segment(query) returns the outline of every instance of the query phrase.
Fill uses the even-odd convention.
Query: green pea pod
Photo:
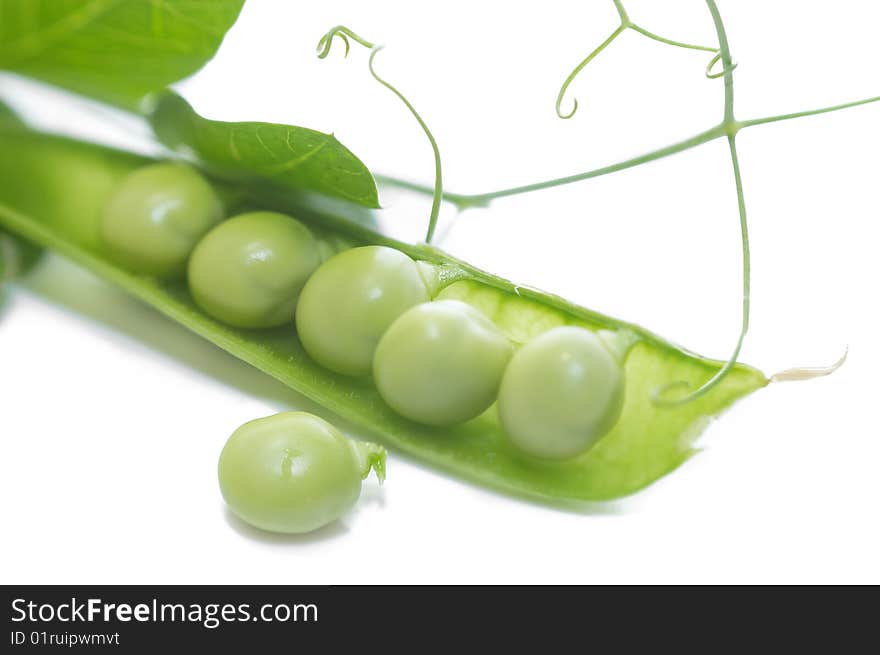
[[[24,274],[36,264],[42,252],[40,248],[7,232],[0,230],[0,284],[6,280]],[[12,130],[21,130],[26,129],[17,114],[5,103],[0,102],[0,126],[5,126]]]
[[[38,247],[9,233],[0,231],[0,282],[11,278],[18,277],[26,273],[37,264],[43,251]]]
[[[581,308],[553,295],[515,285],[452,258],[435,248],[398,243],[337,215],[290,205],[286,197],[263,190],[253,205],[290,213],[356,245],[376,244],[392,246],[429,265],[438,297],[465,301],[489,316],[513,340],[521,343],[556,326],[571,325],[606,331],[628,347],[625,363],[626,395],[620,419],[610,433],[585,454],[561,461],[537,460],[518,452],[503,433],[494,407],[471,421],[452,427],[428,427],[405,419],[387,407],[369,378],[354,378],[332,372],[316,364],[305,354],[291,326],[262,330],[236,329],[215,321],[197,308],[183,281],[164,281],[128,273],[101,254],[96,225],[100,209],[119,180],[148,160],[125,153],[57,137],[9,129],[0,131],[0,226],[54,250],[146,302],[169,317],[351,422],[387,445],[467,480],[515,494],[559,500],[603,500],[634,493],[680,465],[695,452],[692,444],[711,418],[769,381],[758,370],[739,364],[708,393],[685,404],[656,404],[651,398],[658,389],[680,381],[695,388],[718,371],[722,363],[697,356],[639,327]]]

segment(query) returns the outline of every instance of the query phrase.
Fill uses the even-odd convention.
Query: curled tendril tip
[[[350,51],[350,45],[349,38],[369,49],[375,48],[374,44],[361,37],[345,26],[337,25],[331,29],[320,38],[316,48],[318,58],[323,59],[327,57],[332,47],[334,37],[341,39],[344,45],[345,49],[344,57],[347,57]]]
[[[707,76],[714,77],[710,72],[712,67],[720,56],[720,50],[713,47],[683,42],[667,38],[654,33],[633,22],[629,17],[623,5],[622,0],[614,0],[614,4],[617,10],[620,20],[618,27],[597,47],[583,60],[576,66],[563,83],[558,95],[556,103],[556,115],[562,119],[571,119],[576,112],[578,107],[576,99],[570,113],[564,114],[561,110],[561,104],[568,87],[585,67],[618,37],[628,30],[632,30],[643,36],[660,43],[683,49],[711,52],[718,50],[719,54],[712,61],[707,69]],[[718,76],[724,75],[724,71]]]
[[[559,118],[566,120],[572,118],[577,111],[578,107],[578,103],[577,99],[573,99],[573,104],[572,108],[570,112],[566,114],[561,112],[561,103],[563,98],[563,94],[560,94],[556,104],[556,113]]]
[[[347,56],[349,49],[349,38],[370,50],[368,66],[371,75],[376,81],[394,94],[406,107],[418,123],[425,134],[431,146],[433,152],[435,165],[435,179],[432,205],[427,232],[426,240],[427,244],[432,241],[437,224],[442,196],[442,169],[439,150],[436,141],[427,125],[413,106],[399,90],[380,76],[374,69],[374,60],[378,52],[382,50],[383,46],[372,43],[361,37],[345,26],[338,25],[327,32],[319,41],[317,47],[317,56],[322,59],[329,54],[334,36],[340,38],[345,43]]]
[[[717,63],[721,60],[721,53],[720,51],[714,55],[707,65],[705,73],[706,77],[710,79],[717,79],[736,69],[739,63],[733,62],[730,68],[724,68],[720,71],[716,72],[711,71]]]
[[[322,59],[327,57],[330,51],[332,43],[332,35],[329,39],[325,34],[320,40],[316,49],[318,58]],[[347,38],[344,34],[338,34],[339,37],[343,42],[345,49],[343,57],[347,57],[350,51],[350,44]]]

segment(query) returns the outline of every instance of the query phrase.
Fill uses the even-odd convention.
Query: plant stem
[[[719,49],[723,66],[724,88],[724,114],[723,123],[728,127],[734,125],[734,96],[732,66],[732,60],[725,28],[716,4],[714,0],[706,0],[707,5],[711,14],[716,31],[719,43]]]
[[[613,0],[614,4],[619,16],[621,24],[625,26],[629,24],[630,20],[628,15],[623,4],[622,0]]]
[[[432,191],[433,199],[426,236],[426,242],[430,243],[433,238],[443,197],[441,159],[438,146],[434,137],[427,125],[415,108],[403,94],[394,86],[378,75],[374,67],[374,61],[376,54],[384,48],[365,39],[343,25],[337,25],[322,36],[317,45],[317,56],[321,59],[326,58],[330,52],[334,37],[340,38],[345,46],[345,56],[348,55],[350,45],[348,39],[351,38],[361,45],[370,49],[368,64],[370,74],[376,81],[389,90],[402,102],[417,121],[430,143],[433,154],[435,169],[435,177],[434,186]],[[411,188],[416,188],[414,184]]]
[[[561,110],[561,103],[568,88],[580,72],[618,37],[629,28],[648,38],[664,44],[687,49],[715,52],[717,48],[695,45],[681,42],[666,38],[649,31],[632,22],[621,0],[613,0],[620,21],[618,26],[608,37],[574,68],[564,81],[558,93],[555,108],[558,117],[564,119],[572,119],[578,108],[578,102],[576,98],[573,102],[572,110],[564,115]]]
[[[823,114],[874,103],[880,102],[880,96],[874,97],[846,103],[815,109],[748,120],[739,122],[740,128],[743,128],[805,117]]]
[[[663,387],[656,392],[653,399],[660,404],[669,405],[681,405],[703,396],[723,380],[736,365],[746,336],[749,330],[750,314],[750,253],[749,234],[741,173],[735,141],[735,134],[727,137],[735,181],[742,245],[742,294],[741,325],[736,344],[730,356],[721,368],[708,380],[695,390],[681,397],[671,399],[663,397],[663,393],[673,388],[685,386],[684,382],[674,382]]]
[[[723,366],[708,380],[695,390],[681,397],[668,399],[662,397],[663,392],[675,387],[685,386],[683,382],[674,382],[662,388],[655,394],[654,399],[661,404],[684,404],[705,395],[726,377],[736,364],[749,328],[750,312],[750,249],[747,216],[740,165],[735,138],[740,127],[735,121],[734,108],[733,65],[725,28],[716,4],[714,0],[705,0],[712,16],[719,42],[719,50],[723,71],[725,95],[724,100],[724,119],[722,125],[726,131],[736,190],[741,237],[742,261],[742,299],[740,331],[733,352]]]
[[[502,189],[485,193],[468,195],[464,194],[443,193],[444,199],[462,208],[487,205],[491,200],[560,186],[617,172],[672,155],[692,148],[725,135],[725,129],[721,124],[684,140],[624,161],[585,172],[526,185]],[[422,193],[432,193],[432,188],[420,184],[385,176],[378,176],[379,180],[384,183]]]
[[[653,161],[703,144],[726,134],[728,129],[740,130],[755,126],[823,114],[880,102],[880,96],[835,105],[797,112],[740,121],[736,121],[728,128],[720,125],[705,131],[686,140],[652,151],[641,156],[646,161]],[[463,194],[451,192],[444,192],[442,198],[461,209],[475,207],[485,207],[494,198],[507,196],[560,186],[614,172],[625,170],[641,163],[637,157],[598,169],[543,182],[485,193],[475,194]],[[433,187],[387,175],[376,175],[376,179],[383,184],[429,195],[433,193]]]
[[[479,204],[498,198],[526,193],[598,177],[630,168],[684,151],[722,136],[724,132],[721,126],[716,126],[687,139],[651,152],[607,166],[582,173],[541,182],[469,196],[469,199]]]
[[[630,23],[629,28],[653,40],[672,46],[687,49],[709,52],[716,52],[717,48],[681,42],[666,38],[651,32],[634,23]]]
[[[442,188],[442,169],[440,153],[436,140],[425,122],[415,108],[402,93],[376,73],[373,65],[375,56],[383,47],[378,45],[372,49],[369,59],[369,70],[374,79],[397,96],[404,104],[417,121],[430,143],[433,153],[435,168],[435,180],[432,192],[433,198],[426,238],[427,244],[432,241],[436,227],[443,195]]]

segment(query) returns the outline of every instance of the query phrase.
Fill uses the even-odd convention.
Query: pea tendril
[[[332,46],[333,37],[337,37],[344,43],[345,49],[344,57],[347,57],[350,51],[349,37],[368,49],[372,49],[376,47],[374,44],[364,39],[343,25],[339,25],[332,28],[321,37],[317,46],[317,55],[319,59],[323,59],[328,56]]]
[[[494,199],[563,185],[620,171],[672,155],[722,137],[727,139],[735,185],[741,238],[742,262],[742,300],[740,329],[732,354],[713,376],[695,389],[687,393],[680,393],[691,385],[685,381],[674,381],[655,390],[652,396],[654,402],[663,405],[682,405],[703,396],[719,384],[736,365],[749,329],[751,275],[749,233],[742,177],[735,138],[740,130],[748,127],[826,113],[880,101],[880,96],[822,108],[737,122],[734,115],[733,72],[737,66],[732,59],[725,28],[714,0],[705,0],[712,17],[719,44],[717,49],[674,41],[647,31],[631,21],[621,0],[614,0],[621,24],[571,72],[561,87],[556,104],[557,114],[562,118],[570,118],[577,109],[577,99],[568,115],[561,112],[561,103],[568,88],[578,74],[624,31],[631,29],[649,38],[677,47],[715,52],[706,69],[706,77],[724,80],[724,109],[722,122],[690,138],[631,159],[566,177],[476,195],[443,194],[439,152],[435,140],[422,119],[405,97],[375,73],[372,59],[381,48],[366,41],[346,28],[339,26],[328,32],[318,44],[320,58],[328,54],[333,36],[339,36],[345,44],[348,53],[348,36],[371,50],[370,71],[374,78],[398,96],[416,118],[428,137],[434,151],[436,175],[433,189],[415,183],[379,176],[381,182],[420,192],[433,192],[433,202],[427,238],[428,244],[433,237],[441,199],[447,199],[461,210],[471,207],[485,207]],[[721,70],[713,70],[720,62]]]
[[[667,405],[681,405],[701,397],[710,391],[727,376],[736,364],[749,328],[750,312],[750,280],[751,276],[749,235],[746,209],[741,172],[736,144],[736,136],[740,128],[735,119],[734,110],[733,64],[725,28],[716,4],[714,0],[705,0],[712,17],[719,42],[719,52],[725,89],[723,126],[727,137],[736,190],[741,236],[742,264],[742,293],[741,324],[739,334],[733,352],[723,366],[708,380],[696,389],[683,396],[671,398],[665,393],[673,388],[688,387],[687,383],[677,382],[662,387],[655,392],[653,398],[656,403]]]
[[[443,196],[442,173],[441,159],[438,145],[432,133],[423,119],[407,98],[395,87],[377,74],[374,67],[374,59],[378,52],[382,50],[384,46],[371,43],[344,26],[339,25],[328,31],[319,41],[317,48],[317,55],[321,60],[329,54],[334,36],[340,38],[345,46],[344,57],[349,54],[349,37],[371,51],[368,62],[369,71],[372,77],[383,86],[389,90],[403,103],[417,121],[430,143],[433,153],[435,168],[435,177],[433,191],[433,198],[425,242],[431,244],[436,228]]]
[[[496,199],[554,188],[618,172],[673,155],[707,143],[727,135],[730,127],[721,123],[683,140],[629,159],[583,172],[524,185],[475,194],[463,194],[452,192],[443,192],[443,199],[461,210],[472,208],[486,208]],[[738,131],[749,127],[819,115],[880,102],[880,95],[868,98],[804,111],[739,121],[731,126]],[[408,180],[380,174],[375,177],[382,184],[430,195],[433,191],[433,187]]]
[[[714,72],[713,71],[714,66],[721,60],[721,54],[719,51],[708,63],[705,72],[706,77],[710,79],[717,79],[723,77],[728,71],[732,72],[739,64],[733,62],[729,69],[725,68],[720,71]]]
[[[621,0],[613,0],[621,21],[620,26],[597,48],[580,63],[565,81],[557,98],[557,113],[563,118],[569,118],[577,107],[576,99],[573,111],[566,115],[561,114],[560,104],[568,87],[579,72],[626,29],[631,29],[648,37],[675,46],[715,52],[706,69],[706,76],[712,79],[724,78],[724,114],[720,123],[692,137],[637,157],[584,172],[541,182],[479,194],[468,195],[448,193],[443,197],[461,210],[471,207],[487,207],[492,200],[564,185],[617,172],[672,155],[723,137],[727,139],[736,190],[742,249],[742,302],[740,331],[732,353],[728,359],[711,378],[694,390],[683,395],[670,393],[674,390],[688,389],[689,383],[678,380],[661,387],[652,394],[654,402],[665,405],[677,405],[684,404],[705,395],[721,382],[736,365],[749,328],[751,275],[749,233],[742,178],[735,138],[740,130],[753,126],[817,115],[879,102],[880,96],[804,111],[741,121],[737,121],[734,115],[734,98],[733,73],[737,66],[732,59],[724,25],[714,0],[706,0],[715,28],[719,44],[717,49],[674,42],[652,34],[632,23],[625,11]],[[423,193],[430,191],[428,187],[394,178],[379,176],[381,182]],[[718,63],[722,64],[720,72],[712,70]]]
[[[578,99],[573,99],[572,109],[567,113],[563,113],[561,107],[565,95],[569,87],[581,71],[624,32],[630,29],[648,38],[667,45],[686,49],[717,53],[718,49],[713,47],[691,44],[670,39],[661,36],[647,30],[632,21],[628,15],[621,0],[613,0],[620,22],[617,28],[598,46],[581,61],[564,80],[556,99],[555,108],[558,117],[564,119],[569,119],[574,116],[578,108]],[[720,54],[719,52],[709,65],[709,70],[713,66]]]

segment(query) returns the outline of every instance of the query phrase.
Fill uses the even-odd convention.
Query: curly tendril
[[[692,50],[718,53],[709,66],[709,70],[720,57],[720,52],[718,48],[687,43],[666,38],[649,31],[635,23],[630,19],[623,5],[621,0],[613,0],[619,16],[620,24],[608,37],[574,68],[564,81],[557,96],[555,107],[558,118],[568,119],[574,116],[578,108],[578,101],[574,98],[571,112],[563,113],[561,107],[565,95],[569,87],[581,71],[616,39],[627,30],[630,29],[654,41],[675,47]]]
[[[880,95],[829,106],[738,121],[734,115],[734,92],[733,75],[736,65],[732,60],[725,28],[716,4],[715,0],[704,0],[712,16],[719,44],[716,50],[696,45],[695,49],[718,51],[707,68],[711,76],[724,78],[724,110],[721,122],[689,138],[623,161],[582,172],[510,188],[504,188],[477,194],[445,193],[444,198],[461,210],[472,207],[487,207],[495,199],[514,196],[562,186],[619,172],[653,161],[659,160],[721,138],[728,141],[736,188],[742,249],[742,292],[741,327],[732,355],[708,380],[689,393],[691,382],[680,380],[668,383],[653,391],[652,398],[657,405],[680,405],[701,397],[718,385],[736,366],[749,326],[750,304],[750,254],[749,235],[745,200],[735,138],[741,130],[751,127],[798,119],[879,103]],[[809,379],[833,373],[845,360],[845,356],[831,367],[793,369],[778,373],[770,378],[771,382]],[[377,176],[383,183],[425,194],[433,193],[431,187],[386,176]],[[621,16],[621,22],[642,33],[629,22],[620,0],[613,0]],[[566,82],[557,103],[558,108],[565,90],[583,66],[579,66]],[[720,73],[713,73],[712,68],[719,62],[723,65]]]
[[[372,49],[376,47],[374,44],[364,39],[346,27],[341,25],[337,25],[324,34],[319,41],[316,49],[318,58],[323,59],[327,57],[330,52],[332,46],[333,38],[337,37],[344,43],[345,49],[344,57],[348,56],[350,49],[350,44],[347,38],[350,38],[368,49]]]
[[[573,103],[571,111],[566,114],[562,112],[561,105],[568,88],[580,72],[621,34],[625,31],[626,27],[622,22],[619,27],[613,31],[605,41],[596,48],[574,68],[564,81],[557,96],[555,107],[558,118],[568,119],[574,116],[578,108],[578,103],[577,99],[573,99]]]
[[[705,72],[706,77],[710,79],[717,79],[725,76],[729,72],[731,72],[737,68],[738,64],[739,63],[731,62],[730,67],[723,67],[719,72],[713,72],[714,67],[721,59],[721,54],[719,51],[708,63]]]
[[[385,47],[371,43],[344,26],[339,25],[328,31],[319,41],[316,49],[318,57],[322,59],[329,54],[334,37],[340,38],[346,47],[344,57],[349,53],[349,38],[371,50],[368,65],[369,72],[376,81],[389,90],[404,104],[416,120],[428,139],[433,152],[435,168],[435,178],[433,190],[433,199],[426,236],[426,243],[431,243],[436,229],[443,194],[441,157],[438,146],[434,137],[424,120],[405,96],[395,87],[377,74],[374,67],[375,56]]]

